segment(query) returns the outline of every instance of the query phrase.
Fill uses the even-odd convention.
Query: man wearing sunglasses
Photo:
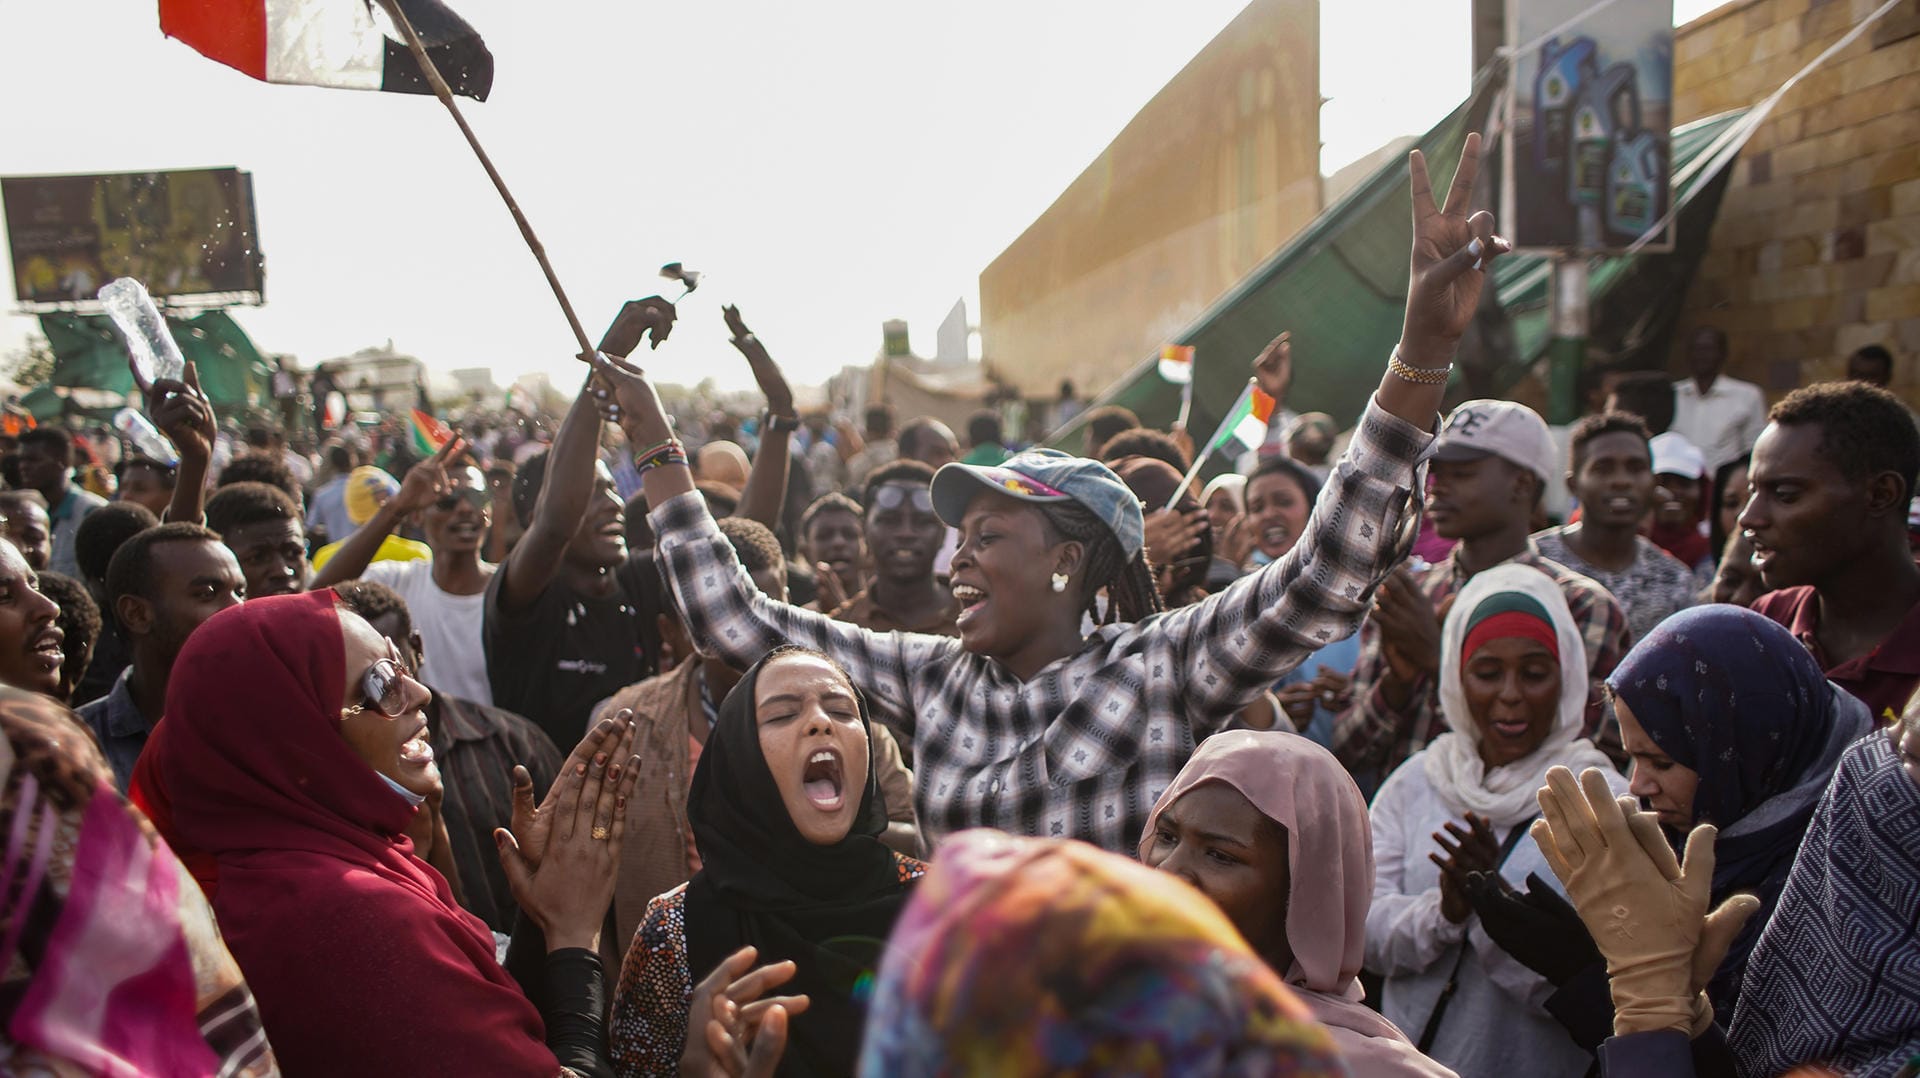
[[[871,630],[959,635],[956,623],[961,608],[948,589],[939,585],[934,564],[948,529],[934,513],[930,491],[934,469],[919,461],[901,460],[871,472],[864,488],[866,542],[875,568],[868,588],[829,615]]]
[[[485,477],[465,454],[465,441],[457,437],[408,471],[398,490],[347,540],[314,578],[315,591],[352,578],[373,581],[394,589],[406,602],[431,662],[421,669],[421,680],[435,691],[490,706],[493,701],[482,639],[486,588],[496,566],[481,560],[481,548],[491,523],[491,498]],[[416,519],[432,557],[418,561],[371,561],[383,541],[408,518]]]

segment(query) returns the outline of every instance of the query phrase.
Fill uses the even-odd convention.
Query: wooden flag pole
[[[530,250],[536,259],[564,313],[580,349],[580,357],[590,361],[596,350],[584,329],[549,261],[544,248],[497,170],[462,114],[447,83],[438,71],[416,31],[396,0],[378,0],[401,34],[436,96],[449,112],[505,203]]]

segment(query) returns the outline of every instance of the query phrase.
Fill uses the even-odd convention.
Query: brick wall
[[[1880,342],[1896,354],[1893,390],[1920,405],[1920,0],[1909,0],[1786,95],[1741,154],[1673,345],[1674,370],[1681,370],[1687,334],[1699,325],[1719,325],[1730,337],[1732,375],[1756,382],[1775,397],[1799,385],[1840,376],[1847,354],[1863,344]],[[1879,0],[1739,0],[1714,11],[1676,31],[1674,121],[1678,124],[1759,102],[1883,2]]]

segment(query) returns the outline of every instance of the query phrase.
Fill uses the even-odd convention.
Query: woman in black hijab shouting
[[[687,1038],[695,972],[703,975],[743,947],[755,947],[760,963],[793,963],[785,997],[755,1005],[782,1004],[793,1016],[780,1074],[793,1075],[851,1074],[858,1052],[872,974],[895,919],[925,865],[888,849],[877,838],[887,828],[887,809],[871,766],[870,723],[865,702],[841,669],[819,652],[782,647],[751,668],[723,703],[694,775],[687,809],[701,867],[687,884],[652,900],[626,955],[615,1000],[611,1037],[617,1069],[627,1075],[675,1073]],[[704,1015],[692,1035],[704,1036]]]

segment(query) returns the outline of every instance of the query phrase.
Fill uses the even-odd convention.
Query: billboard
[[[140,279],[154,296],[263,293],[263,260],[257,237],[250,174],[231,168],[135,173],[0,178],[16,297],[23,303],[61,304],[93,300],[101,285],[122,275]]]
[[[1508,5],[1508,41],[1521,43],[1510,86],[1512,137],[1504,140],[1502,221],[1518,248],[1618,251],[1646,237],[1645,247],[1668,249],[1672,226],[1664,221],[1671,207],[1672,0],[1617,0],[1596,6],[1589,0],[1530,0]]]

